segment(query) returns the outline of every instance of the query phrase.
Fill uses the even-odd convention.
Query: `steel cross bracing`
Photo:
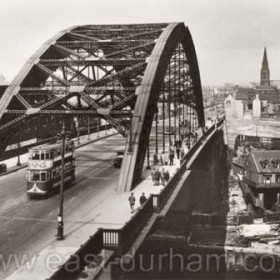
[[[100,117],[123,135],[128,137],[127,146],[121,173],[120,184],[122,190],[130,190],[141,177],[144,162],[150,162],[145,157],[147,149],[149,154],[149,139],[154,117],[167,119],[163,123],[163,127],[175,127],[174,139],[184,131],[179,125],[186,120],[191,131],[204,123],[204,115],[199,71],[193,42],[189,31],[183,23],[161,24],[104,25],[89,25],[72,27],[57,34],[43,45],[27,62],[6,90],[0,101],[0,157],[18,126],[23,127],[34,120],[55,119],[59,122],[63,118],[73,119],[78,117],[83,122],[90,119],[99,122]],[[158,130],[155,139],[163,139],[163,150],[168,149],[171,139],[168,144]],[[159,144],[156,140],[156,148],[159,149]]]
[[[30,117],[28,108],[39,108],[37,115],[44,107],[52,115],[51,108],[60,107],[64,104],[68,108],[75,110],[75,104],[70,104],[68,98],[79,96],[88,104],[83,109],[90,113],[89,108],[100,109],[129,107],[133,108],[136,99],[133,93],[140,82],[146,66],[145,60],[150,54],[155,44],[155,41],[161,33],[166,24],[154,24],[148,25],[100,26],[84,26],[69,29],[54,41],[46,43],[43,52],[36,59],[27,73],[19,73],[18,77],[21,81],[16,81],[18,88],[12,92],[19,102],[11,101],[1,113],[0,126],[0,132],[7,131],[9,127],[21,122]],[[123,134],[126,129],[110,116],[102,116]],[[74,86],[83,86],[84,90],[69,94],[69,89]],[[117,81],[119,89],[113,84]],[[62,108],[58,110],[53,110],[60,113]]]

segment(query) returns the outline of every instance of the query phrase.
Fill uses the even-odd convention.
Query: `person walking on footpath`
[[[163,167],[164,164],[164,155],[163,151],[160,155],[160,162]]]
[[[144,192],[143,191],[142,195],[141,195],[139,200],[141,207],[145,204],[146,200],[147,200]]]
[[[155,172],[155,185],[158,186],[159,184],[159,183],[161,176],[160,171],[157,169]]]
[[[135,197],[133,192],[132,191],[131,196],[130,194],[128,201],[129,199],[129,201],[131,212],[132,214],[134,211],[135,201]]]
[[[177,143],[176,148],[177,159],[181,160],[180,159],[180,149],[181,151],[179,143]]]
[[[165,171],[163,167],[160,173],[161,177],[160,175],[162,185],[165,186]]]
[[[168,151],[165,155],[165,165],[168,165],[169,163],[169,157],[170,153]]]
[[[174,152],[171,148],[170,150],[169,157],[170,162],[170,166],[173,166],[174,162],[174,155],[175,157]]]
[[[164,166],[168,164],[167,160],[167,156],[165,152],[162,152],[162,165]]]
[[[153,183],[154,185],[155,181],[155,173],[156,171],[155,166],[151,171],[151,175]]]
[[[164,174],[164,176],[166,183],[168,182],[170,178],[170,174],[168,170],[169,169],[167,169]]]
[[[154,162],[154,166],[158,164],[158,158],[157,154],[154,154],[153,157]]]
[[[183,159],[185,155],[185,151],[183,145],[180,152],[181,154],[181,159]]]

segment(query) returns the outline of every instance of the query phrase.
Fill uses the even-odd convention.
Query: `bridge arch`
[[[197,125],[204,126],[204,115],[199,70],[194,45],[188,28],[182,23],[157,23],[153,24],[105,25],[87,25],[71,27],[57,34],[43,45],[26,63],[5,91],[0,100],[0,158],[10,140],[20,127],[23,130],[32,127],[34,120],[38,121],[41,127],[49,127],[44,122],[51,116],[58,120],[66,119],[71,120],[78,117],[82,122],[89,118],[93,124],[103,119],[120,133],[127,138],[127,145],[119,185],[121,190],[130,190],[140,181],[151,130],[153,126],[154,116],[158,110],[159,104],[164,104],[164,94],[168,93],[173,107],[174,115],[180,107],[174,103],[185,104],[193,110],[197,118]],[[165,88],[168,83],[170,88]]]
[[[187,27],[182,23],[174,23],[168,25],[160,36],[149,59],[142,82],[138,90],[138,97],[133,114],[133,118],[131,127],[130,144],[132,143],[133,147],[128,144],[126,150],[126,156],[122,168],[121,176],[119,185],[119,189],[128,191],[140,181],[146,149],[148,145],[150,131],[156,110],[157,104],[165,76],[172,57],[179,44],[181,44],[186,58],[188,59],[189,72],[191,79],[191,84],[187,90],[192,87],[192,93],[195,100],[195,108],[198,119],[198,126],[204,126],[205,123],[204,114],[202,92],[200,77],[196,54],[191,35]],[[181,69],[179,69],[179,76],[187,74],[181,73]],[[187,93],[183,90],[182,94]]]

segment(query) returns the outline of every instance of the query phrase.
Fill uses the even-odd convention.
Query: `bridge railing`
[[[146,202],[141,209],[137,211],[135,215],[124,225],[122,229],[103,229],[103,245],[104,249],[118,249],[119,253],[125,252],[132,244],[153,213],[153,196],[150,196]]]
[[[78,279],[80,273],[81,273],[85,266],[89,264],[90,260],[92,264],[94,263],[98,266],[98,259],[97,257],[100,253],[103,247],[103,229],[98,229],[96,233],[92,236],[77,250],[75,254],[71,255],[69,259],[49,278],[46,280],[60,280],[65,279],[69,280],[74,279]]]
[[[214,125],[207,130],[194,144],[186,154],[182,160],[181,166],[180,167],[176,173],[170,180],[165,187],[159,194],[153,195],[154,197],[153,202],[154,200],[154,208],[155,208],[157,212],[161,211],[164,206],[169,198],[171,194],[176,186],[177,183],[180,179],[182,175],[186,171],[186,167],[189,161],[193,156],[197,150],[198,148],[209,135],[218,127],[222,124],[224,120],[222,119]]]

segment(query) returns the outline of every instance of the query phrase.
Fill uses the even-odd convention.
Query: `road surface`
[[[23,262],[35,253],[40,251],[47,245],[50,240],[55,238],[56,231],[59,200],[59,194],[54,194],[47,198],[30,199],[26,194],[25,179],[25,168],[17,172],[1,177],[0,180],[0,280],[6,277],[12,272]],[[85,214],[90,211],[105,199],[109,195],[114,192],[117,186],[120,170],[113,167],[112,162],[117,150],[124,149],[125,140],[120,134],[91,143],[76,150],[76,182],[69,188],[65,191],[64,200],[65,233],[67,236],[67,225],[75,223],[79,224],[79,219],[82,219]]]

